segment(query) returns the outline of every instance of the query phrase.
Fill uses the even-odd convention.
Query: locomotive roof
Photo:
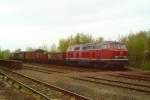
[[[104,41],[99,43],[98,42],[92,43],[79,44],[70,46],[71,47],[86,46],[95,45],[99,45],[97,44],[101,45],[110,43],[121,44],[123,44],[121,42],[113,41]]]
[[[102,42],[88,43],[84,44],[80,44],[69,46],[70,47],[66,50],[68,51],[81,50],[91,50],[96,49],[105,48],[105,46],[103,45],[112,44],[110,43],[115,44],[121,44],[122,46],[123,43],[115,41],[104,41]]]

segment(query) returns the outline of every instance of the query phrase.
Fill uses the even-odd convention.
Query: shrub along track
[[[17,73],[13,71],[11,71],[7,69],[1,71],[1,75],[5,76],[6,78],[6,76],[10,79],[11,79],[20,84],[22,84],[18,87],[21,88],[22,85],[26,86],[27,88],[31,88],[30,91],[31,89],[33,93],[37,94],[42,98],[44,98],[44,100],[52,100],[53,97],[53,99],[68,100],[91,100],[91,99],[80,95],[75,93],[61,88],[53,85],[51,85],[47,83],[40,81],[24,75]]]

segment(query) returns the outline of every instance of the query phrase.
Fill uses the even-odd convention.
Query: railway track
[[[106,79],[91,77],[87,76],[89,77],[85,76],[84,78],[74,77],[69,77],[76,80],[78,80],[88,82],[98,84],[105,85],[109,86],[122,88],[127,89],[133,90],[146,93],[150,94],[150,86],[148,85],[137,84],[124,82],[114,80]]]
[[[31,68],[35,67],[33,68],[38,68],[51,71],[51,72],[62,73],[66,73],[62,71],[59,70],[62,69],[68,71],[74,71],[81,72],[85,72],[92,71],[96,72],[99,70],[96,68],[91,68],[85,67],[87,68],[79,67],[67,66],[61,65],[61,67],[58,67],[58,65],[52,65],[54,69],[55,67],[60,69],[58,70],[54,70],[48,69],[48,65],[47,67],[48,63],[47,65],[37,64],[38,63],[32,64],[33,63],[29,64],[31,63],[28,64],[24,63],[23,66],[26,67],[33,67]]]
[[[117,73],[121,75],[129,76],[142,79],[146,79],[150,81],[150,76],[137,74],[130,74],[126,73],[128,74],[124,73]]]
[[[148,88],[150,88],[150,85],[137,84],[129,82],[125,82],[117,80],[107,79],[94,77],[89,76],[85,76],[85,77],[96,80],[101,80],[111,82],[124,84],[129,85],[141,87]]]
[[[141,72],[142,75],[145,75],[150,76],[150,71],[146,71],[148,72]]]
[[[44,72],[49,74],[53,74],[50,72],[59,73],[65,73],[61,71],[51,70],[46,68],[42,68],[37,66],[32,65],[28,65],[24,64],[23,67],[25,69],[36,70],[34,71]]]
[[[141,72],[141,74],[146,75],[150,75],[150,71],[146,71],[148,72]]]
[[[141,81],[142,80],[143,81],[150,82],[150,78],[149,77],[145,77],[144,75],[144,77],[139,75],[135,75],[123,74],[119,73],[117,74],[107,74],[107,75],[115,77],[119,77],[128,79],[132,79]]]
[[[42,69],[29,67],[24,67],[24,69],[26,69],[35,71],[44,73],[49,74],[53,74],[50,72]]]
[[[27,80],[31,83],[35,83],[40,85],[49,90],[52,90],[58,93],[59,95],[61,93],[62,94],[68,98],[70,99],[62,99],[64,97],[59,97],[59,99],[58,100],[61,98],[61,99],[62,100],[73,100],[71,99],[76,100],[92,100],[90,98],[83,96],[73,92],[69,91],[53,85],[49,84],[45,82],[39,81],[41,80],[34,79],[28,76],[23,75],[19,73],[17,73],[13,71],[7,70],[7,73],[6,70],[6,68],[4,72],[2,73],[6,75],[6,74],[10,75],[11,73],[11,76],[18,76],[23,78]],[[50,98],[48,98],[48,96],[45,94],[44,93],[43,95],[47,96],[47,99],[43,99],[46,100],[53,100]],[[38,94],[42,94],[41,92],[39,92],[41,90],[42,91],[41,89],[39,91],[35,90],[36,91],[38,92],[40,93]],[[36,88],[38,87],[37,85]]]

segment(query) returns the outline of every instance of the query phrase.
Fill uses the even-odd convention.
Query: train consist
[[[60,53],[49,53],[39,49],[34,51],[25,51],[14,53],[14,59],[19,60],[34,62],[45,63],[59,64],[66,65],[83,66],[104,68],[113,69],[119,69],[124,67],[128,62],[127,55],[128,57],[128,51],[125,46],[125,45],[119,42],[113,41],[103,41],[105,42],[97,43],[91,43],[76,45],[70,46],[66,52]]]

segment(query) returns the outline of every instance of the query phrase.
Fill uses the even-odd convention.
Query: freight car
[[[23,51],[14,53],[13,59],[17,60],[21,60],[27,62],[32,62],[45,63],[49,63],[58,64],[56,63],[61,64],[63,62],[64,64],[65,58],[65,53],[49,53],[43,50],[39,49],[31,51]]]
[[[13,59],[18,60],[20,60],[28,62],[35,62],[44,63],[48,63],[48,53],[43,50],[39,49],[32,51],[23,51],[14,53]]]
[[[66,60],[65,59],[65,53],[48,53],[48,57],[49,63],[59,65],[65,65],[66,61],[65,63]]]
[[[97,67],[107,69],[105,68],[112,69],[119,69],[124,67],[128,62],[127,55],[128,57],[128,51],[125,46],[125,45],[119,42],[113,41],[104,41],[106,42],[96,43],[91,43],[76,45],[70,46],[66,52],[64,53],[49,53],[42,50],[28,51],[15,53],[14,56],[14,58],[20,59],[20,60],[36,62],[43,63],[59,64],[66,65],[85,67],[85,66],[92,67]]]

